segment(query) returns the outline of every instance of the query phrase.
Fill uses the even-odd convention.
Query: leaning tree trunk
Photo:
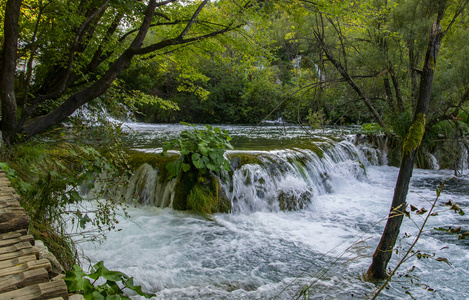
[[[0,74],[0,96],[2,112],[2,124],[1,128],[3,136],[3,139],[7,145],[15,138],[17,126],[17,106],[14,86],[16,68],[17,47],[18,31],[18,24],[20,13],[21,0],[9,0],[6,4],[5,12],[4,29],[3,59]]]
[[[426,56],[422,72],[416,109],[411,127],[406,137],[402,151],[402,159],[391,208],[384,231],[373,257],[372,263],[369,268],[367,274],[370,279],[382,279],[386,278],[386,268],[391,257],[394,246],[397,239],[407,205],[406,198],[415,160],[417,150],[422,139],[425,129],[426,116],[429,105],[432,87],[435,66],[441,42],[445,32],[441,31],[440,21],[443,15],[445,5],[441,5],[437,20],[433,24],[430,33]]]

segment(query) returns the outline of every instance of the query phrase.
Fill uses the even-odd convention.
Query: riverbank
[[[35,241],[33,237],[28,234],[29,220],[24,209],[19,205],[19,198],[5,174],[0,169],[0,299],[69,299],[66,285],[62,275],[58,274],[64,272],[62,267],[60,266],[55,258],[40,241]]]

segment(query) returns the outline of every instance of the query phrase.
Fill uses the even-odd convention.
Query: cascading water
[[[272,211],[306,209],[312,205],[318,195],[333,191],[334,178],[338,176],[349,176],[361,180],[365,179],[365,166],[371,164],[364,152],[348,141],[343,141],[335,143],[325,142],[318,144],[315,151],[307,149],[291,149],[272,151],[258,151],[254,152],[240,151],[229,151],[226,156],[233,162],[231,172],[223,175],[222,188],[230,201],[231,199],[233,213],[245,213],[259,211]],[[145,163],[138,168],[131,177],[129,186],[120,192],[121,197],[129,202],[136,200],[141,204],[159,207],[170,207],[173,199],[176,180],[168,181],[160,177],[161,170]],[[249,157],[250,163],[241,164],[239,156]],[[371,158],[373,162],[379,161],[377,152],[373,152]],[[361,149],[368,149],[368,154],[372,151],[362,145]]]
[[[223,190],[232,203],[232,213],[215,214],[212,222],[192,213],[175,211],[169,208],[175,181],[167,181],[159,168],[144,163],[131,179],[132,185],[118,193],[129,199],[137,200],[143,205],[130,210],[131,220],[122,219],[119,224],[121,231],[109,233],[104,244],[83,244],[84,253],[94,263],[103,260],[108,269],[116,269],[134,277],[136,282],[146,290],[157,294],[157,299],[294,299],[305,285],[311,286],[309,293],[311,299],[362,299],[373,291],[375,285],[362,280],[382,231],[392,198],[398,169],[382,165],[386,158],[379,149],[357,141],[354,136],[345,136],[334,142],[330,138],[312,143],[307,136],[299,140],[294,137],[279,138],[274,128],[270,128],[269,134],[275,135],[274,140],[280,146],[276,149],[266,142],[262,151],[255,139],[246,141],[257,150],[238,150],[227,153],[233,170],[221,178]],[[407,298],[409,294],[416,299],[467,299],[469,280],[469,243],[454,236],[431,230],[435,227],[462,227],[461,232],[469,230],[467,216],[459,216],[443,204],[451,200],[467,211],[469,204],[469,179],[466,175],[448,183],[436,208],[437,215],[431,217],[416,249],[430,256],[419,260],[416,255],[402,266],[396,278],[384,292],[381,299]],[[441,180],[451,176],[453,172],[415,169],[407,201],[417,208],[429,207],[428,201],[435,198],[435,188]],[[412,220],[405,219],[398,244],[403,248],[392,259],[390,266],[395,266],[400,255],[418,234],[414,224],[421,224],[421,216],[411,212]],[[161,128],[156,125],[136,124],[153,135]],[[257,138],[263,142],[268,141],[262,132]],[[236,127],[234,136],[245,129]],[[435,258],[446,258],[450,265]]]

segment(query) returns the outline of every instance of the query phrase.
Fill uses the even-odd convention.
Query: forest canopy
[[[175,1],[74,1],[52,0],[29,1],[10,0],[2,1],[1,40],[2,127],[4,140],[8,143],[22,137],[30,137],[62,122],[78,108],[93,101],[94,105],[106,106],[112,113],[126,115],[130,109],[141,122],[168,122],[257,123],[264,119],[281,119],[295,123],[308,123],[314,126],[373,123],[369,128],[385,131],[403,139],[409,127],[416,102],[429,31],[437,10],[437,2],[428,0],[330,1]],[[455,140],[467,134],[469,86],[468,53],[465,41],[468,17],[464,9],[466,1],[445,1],[445,15],[441,25],[451,28],[442,44],[436,69],[427,127],[435,136],[443,134],[446,140]]]

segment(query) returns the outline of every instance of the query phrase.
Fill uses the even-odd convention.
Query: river
[[[385,165],[386,157],[381,151],[368,145],[357,144],[350,130],[334,129],[314,131],[312,135],[306,134],[298,127],[271,124],[258,128],[251,133],[251,126],[221,126],[231,133],[236,150],[227,153],[231,159],[242,154],[256,155],[259,162],[236,166],[232,176],[224,183],[224,189],[234,205],[230,214],[215,214],[213,222],[189,212],[175,211],[163,204],[154,192],[140,199],[141,205],[130,209],[131,219],[122,219],[119,224],[120,231],[110,232],[102,244],[89,243],[81,244],[85,256],[93,263],[103,260],[107,268],[121,271],[129,275],[147,291],[158,294],[156,299],[295,299],[305,285],[309,286],[307,293],[309,299],[363,299],[379,286],[362,280],[384,227],[399,169]],[[435,208],[437,215],[430,217],[426,228],[415,249],[430,257],[418,259],[416,255],[403,264],[388,289],[384,290],[380,299],[469,299],[469,239],[459,240],[457,235],[434,230],[435,227],[462,227],[462,232],[469,231],[469,218],[451,211],[445,203],[451,200],[468,212],[469,202],[469,175],[464,175],[448,182]],[[142,151],[159,153],[162,141],[175,137],[185,128],[181,125],[160,125],[126,123],[133,133],[128,145]],[[417,208],[430,209],[430,203],[436,196],[435,189],[441,181],[452,177],[452,171],[415,169],[407,201]],[[402,249],[391,260],[390,267],[394,267],[400,257],[418,233],[418,226],[425,216],[411,212],[411,218],[405,218],[398,243]],[[296,200],[292,210],[280,210],[279,198],[286,197]],[[312,150],[313,146],[321,149],[321,154]]]

